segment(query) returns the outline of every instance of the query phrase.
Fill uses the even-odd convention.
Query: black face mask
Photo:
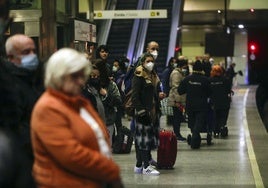
[[[93,88],[99,89],[100,87],[100,79],[98,78],[90,78],[89,81],[89,85],[95,87]]]

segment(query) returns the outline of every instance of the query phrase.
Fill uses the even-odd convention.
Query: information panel
[[[74,20],[74,40],[80,41],[84,41],[96,43],[96,25],[88,22],[78,20]]]
[[[165,9],[154,9],[150,10],[106,10],[94,11],[94,19],[143,19],[148,18],[152,19],[167,18],[167,10]]]

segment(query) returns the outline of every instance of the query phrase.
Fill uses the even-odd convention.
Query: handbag
[[[132,90],[131,90],[126,94],[125,98],[124,107],[125,113],[129,116],[133,117],[135,114],[135,110],[134,106],[132,102],[132,96],[131,98],[132,92]]]
[[[173,116],[173,107],[168,105],[168,97],[165,98],[160,101],[160,107],[162,115]]]

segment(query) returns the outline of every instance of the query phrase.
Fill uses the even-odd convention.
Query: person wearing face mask
[[[30,140],[30,123],[31,113],[34,105],[37,100],[44,90],[43,81],[43,74],[42,65],[39,61],[36,53],[36,49],[34,41],[29,37],[25,35],[21,34],[17,34],[10,37],[6,40],[5,47],[7,57],[8,61],[8,67],[11,73],[15,79],[15,84],[10,87],[14,87],[17,93],[18,99],[18,105],[20,121],[18,127],[20,135],[20,142],[23,146],[30,158],[33,160],[32,148]]]
[[[159,121],[159,106],[157,101],[159,100],[159,87],[160,81],[154,69],[154,58],[150,53],[146,53],[141,59],[141,65],[136,68],[132,82],[132,101],[134,105],[135,109],[135,140],[136,160],[136,164],[134,167],[134,173],[148,175],[159,175],[160,173],[150,164],[151,156],[151,150],[156,149],[158,142],[159,124],[155,122]]]
[[[126,72],[125,62],[129,62],[128,58],[124,56],[119,56],[121,57],[116,58],[113,63],[113,69],[112,67],[113,73],[113,79],[117,86],[120,93],[120,94],[122,101],[124,100],[125,96],[124,93],[121,88],[123,80],[124,80]],[[124,114],[124,111],[123,102],[117,108],[115,124],[116,125],[116,129],[119,130],[121,129],[123,125],[122,122],[122,118]]]
[[[27,187],[28,188],[36,188],[34,180],[32,176],[32,164],[31,160],[27,155],[21,144],[20,135],[18,131],[21,118],[18,103],[19,94],[14,86],[16,82],[15,83],[14,77],[11,73],[8,66],[10,64],[5,57],[5,32],[12,22],[12,20],[9,16],[9,12],[10,2],[7,0],[0,0],[0,107],[0,160],[0,187],[13,188]]]
[[[96,59],[95,64],[100,74],[100,86],[99,93],[104,107],[105,115],[105,121],[110,137],[110,141],[112,144],[112,137],[114,133],[114,125],[116,121],[116,115],[118,107],[122,104],[122,101],[119,90],[116,84],[113,80],[111,80],[108,74],[108,72],[104,63],[102,59]]]
[[[209,108],[208,99],[211,93],[209,79],[205,75],[203,70],[203,66],[200,60],[196,60],[193,66],[193,73],[182,80],[179,85],[177,90],[180,95],[186,94],[186,110],[188,117],[188,126],[190,129],[192,134],[191,143],[191,148],[196,149],[200,148],[201,141],[201,137],[200,132],[206,129],[207,135],[207,140],[211,139],[210,127],[207,126],[207,117]]]
[[[100,74],[99,71],[95,65],[93,65],[92,68],[89,78],[86,83],[82,90],[82,95],[86,98],[91,102],[95,109],[103,120],[105,119],[105,113],[103,104],[99,93],[100,87],[100,77],[99,79]]]
[[[159,44],[157,42],[153,41],[149,42],[147,45],[147,50],[146,48],[147,52],[149,52],[152,56],[153,54],[154,59],[156,60],[158,56],[159,46]]]
[[[168,62],[168,64],[164,70],[162,74],[162,78],[161,81],[163,85],[163,92],[167,94],[168,94],[170,89],[169,82],[170,75],[172,71],[176,68],[177,68],[178,65],[177,58],[173,57],[171,57]]]
[[[188,59],[187,58],[183,56],[179,56],[178,61],[178,65],[181,64],[183,64],[183,67],[181,67],[181,70],[184,76],[188,76],[190,73],[188,62]]]
[[[155,41],[149,41],[151,42],[147,43],[146,50],[146,52],[141,55],[135,63],[131,64],[128,68],[127,72],[126,72],[122,87],[123,89],[124,94],[127,95],[130,91],[132,87],[132,80],[134,76],[134,73],[137,67],[141,65],[142,65],[142,61],[141,61],[145,54],[151,54],[153,57],[155,61],[157,57],[159,49],[159,44]],[[135,122],[133,118],[132,119],[130,125],[131,130],[134,131],[135,127]],[[150,156],[150,164],[154,166],[157,166],[157,162]],[[154,122],[158,125],[155,126],[159,126],[160,120],[160,115],[157,121]],[[159,96],[163,97],[165,94],[164,92],[160,92],[160,89],[159,92]],[[155,65],[153,68],[155,69]],[[155,70],[155,74],[157,74]]]
[[[177,58],[173,57],[171,57],[168,62],[168,64],[164,70],[162,74],[161,81],[161,82],[163,86],[163,92],[167,94],[167,96],[168,96],[170,89],[169,83],[170,77],[170,75],[173,70],[173,69],[177,68],[178,63],[176,62],[178,61]],[[173,120],[173,116],[167,116],[167,123],[168,125],[172,125]]]
[[[133,65],[135,68],[139,66],[140,64],[141,66],[142,61],[141,63],[141,59],[145,54],[150,53],[153,57],[156,60],[158,56],[159,46],[159,44],[155,41],[151,41],[147,44],[146,51],[146,52],[141,55],[138,59],[138,61]]]
[[[186,100],[186,94],[180,95],[179,94],[177,90],[182,80],[185,78],[186,74],[186,65],[187,67],[186,61],[183,60],[185,59],[179,59],[178,62],[178,67],[173,70],[170,75],[169,84],[170,88],[171,88],[169,92],[168,105],[173,107],[173,122],[172,122],[174,134],[175,133],[178,141],[186,141],[186,138],[182,136],[180,131],[181,123],[184,121],[183,112]]]

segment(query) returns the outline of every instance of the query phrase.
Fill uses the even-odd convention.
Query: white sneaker
[[[142,174],[143,170],[143,169],[142,165],[141,167],[136,167],[135,165],[134,169],[134,173],[137,174]]]
[[[157,175],[155,176],[160,175],[160,172],[155,169],[150,165],[145,169],[143,167],[142,173],[146,175]]]

